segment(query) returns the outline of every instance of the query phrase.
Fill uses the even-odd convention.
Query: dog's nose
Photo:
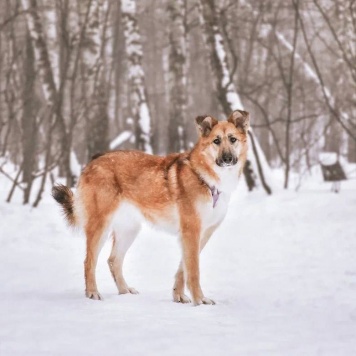
[[[223,153],[223,154],[222,158],[224,163],[228,164],[232,163],[233,159],[233,157],[231,153]]]

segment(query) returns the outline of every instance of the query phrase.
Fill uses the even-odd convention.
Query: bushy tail
[[[74,197],[73,193],[70,188],[67,187],[63,185],[59,184],[60,185],[55,185],[52,189],[52,195],[53,197],[62,207],[63,212],[66,220],[70,226],[74,226],[76,225],[76,221],[74,213]]]

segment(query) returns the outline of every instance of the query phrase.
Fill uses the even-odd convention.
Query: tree
[[[36,77],[34,53],[30,37],[27,34],[26,43],[26,57],[24,70],[26,77],[23,92],[23,108],[22,119],[23,165],[22,182],[25,183],[23,203],[25,204],[29,203],[30,196],[36,164],[36,157],[38,141],[38,121],[37,123],[38,108],[39,104],[35,94],[35,81]]]
[[[101,0],[99,1],[90,1],[88,13],[88,25],[85,34],[86,45],[83,51],[83,59],[85,75],[84,74],[85,96],[85,112],[84,116],[88,123],[87,127],[88,159],[99,152],[103,152],[109,149],[108,128],[109,130],[108,105],[109,98],[111,77],[106,75],[106,71],[110,71],[112,62],[105,63],[106,54],[105,52],[107,41],[107,32],[109,25],[109,19],[110,7],[107,0]]]
[[[135,0],[121,0],[121,12],[124,31],[126,53],[128,64],[129,89],[132,106],[131,107],[132,113],[136,123],[136,144],[138,149],[141,149],[148,153],[152,153],[151,136],[151,118],[146,94],[144,70],[142,65],[143,57],[143,53],[136,11],[136,4]]]
[[[169,116],[169,143],[168,152],[182,152],[187,148],[185,128],[187,85],[187,61],[186,57],[187,53],[186,14],[186,4],[184,0],[171,0],[168,6],[169,17],[171,23],[169,35],[169,105],[170,109]]]
[[[226,116],[236,109],[243,109],[243,105],[233,82],[233,74],[229,69],[229,65],[223,37],[221,32],[217,9],[214,0],[200,0],[200,12],[203,25],[206,44],[209,52],[210,62],[214,76],[216,93],[223,110]],[[266,180],[262,164],[267,162],[264,158],[263,162],[260,157],[263,153],[259,146],[256,138],[250,129],[249,134],[252,152],[250,150],[249,159],[255,162],[260,180],[265,190],[269,194],[273,193],[270,187]],[[251,181],[253,177],[247,177],[247,181]],[[252,170],[245,170],[245,175]]]

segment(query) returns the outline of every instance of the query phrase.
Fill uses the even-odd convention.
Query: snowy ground
[[[145,227],[130,251],[126,262],[126,276],[129,283],[140,291],[139,295],[118,296],[106,263],[111,244],[106,245],[101,255],[97,275],[99,290],[105,298],[103,302],[84,299],[83,263],[84,255],[84,238],[68,230],[60,216],[58,207],[47,196],[37,210],[16,203],[6,204],[0,195],[0,355],[247,355],[356,355],[356,179],[343,184],[341,193],[337,195],[329,192],[329,185],[319,183],[308,185],[299,192],[280,192],[269,198],[260,192],[247,195],[242,184],[232,199],[228,216],[204,251],[202,257],[202,285],[206,295],[216,300],[218,305],[194,307],[171,302],[171,291],[174,273],[179,261],[179,250],[176,238]]]

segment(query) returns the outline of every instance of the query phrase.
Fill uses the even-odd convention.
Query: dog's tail
[[[74,212],[74,197],[73,193],[70,188],[60,184],[56,185],[52,188],[52,195],[55,200],[62,206],[63,213],[66,220],[70,226],[75,226],[77,223],[76,218]]]

